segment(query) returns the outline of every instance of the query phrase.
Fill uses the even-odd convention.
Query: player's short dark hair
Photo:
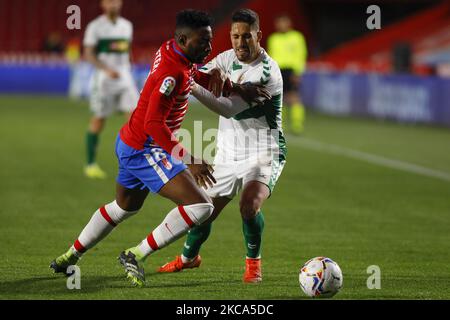
[[[232,23],[239,22],[247,23],[251,26],[249,27],[256,28],[258,31],[260,27],[259,18],[258,14],[254,11],[250,9],[239,9],[234,12],[233,12],[231,20],[232,20]]]
[[[275,20],[277,20],[281,19],[286,18],[290,20],[292,20],[291,16],[286,12],[283,12],[275,16]]]
[[[176,18],[176,29],[185,28],[196,29],[213,25],[213,20],[209,13],[193,9],[187,9],[181,11],[177,13]]]

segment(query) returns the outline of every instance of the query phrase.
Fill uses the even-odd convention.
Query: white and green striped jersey
[[[266,86],[273,99],[265,101],[264,106],[250,106],[245,110],[231,118],[220,117],[219,124],[219,132],[217,140],[217,156],[224,157],[228,160],[239,161],[251,158],[262,153],[279,154],[279,161],[285,160],[286,152],[286,145],[282,129],[282,107],[283,83],[281,73],[277,63],[262,49],[259,58],[250,64],[241,63],[238,59],[233,49],[220,54],[204,66],[200,70],[207,73],[216,68],[225,73],[232,82],[243,84],[244,83],[260,84]]]
[[[114,22],[109,19],[106,15],[102,15],[89,23],[86,29],[83,42],[83,46],[90,46],[95,48],[98,59],[110,68],[119,72],[130,70],[130,58],[129,54],[133,35],[133,27],[131,22],[124,18],[120,17]]]

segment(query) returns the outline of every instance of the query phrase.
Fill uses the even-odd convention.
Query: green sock
[[[97,144],[98,146],[99,135],[94,133],[88,132],[87,133],[86,137],[87,155],[87,164],[91,164],[95,163]]]
[[[138,244],[138,246],[127,249],[130,251],[136,256],[137,261],[140,261],[145,262],[145,261],[148,256],[145,256],[143,252],[142,254]]]
[[[262,234],[264,227],[264,217],[261,211],[253,218],[248,220],[243,219],[243,230],[245,243],[247,250],[247,258],[259,258],[261,251]]]
[[[211,223],[198,226],[191,229],[188,234],[184,247],[183,252],[183,256],[189,259],[195,258],[199,253],[202,244],[206,241],[210,234],[212,228]]]

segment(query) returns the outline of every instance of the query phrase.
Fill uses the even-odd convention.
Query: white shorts
[[[265,161],[258,160],[252,161],[247,159],[243,161],[232,161],[225,163],[215,164],[213,176],[216,178],[217,182],[213,187],[206,190],[208,195],[213,198],[226,197],[231,199],[235,197],[246,183],[250,181],[258,181],[268,186],[270,193],[272,193],[276,183],[281,174],[286,161],[284,160],[281,161],[269,159]]]
[[[130,75],[119,81],[106,78],[103,74],[100,73],[95,75],[93,80],[90,98],[90,105],[91,111],[96,117],[105,118],[118,111],[128,113],[132,112],[138,104],[139,94],[135,84]]]

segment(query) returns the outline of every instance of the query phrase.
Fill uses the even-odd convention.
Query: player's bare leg
[[[139,189],[128,189],[117,183],[116,186],[116,201],[120,207],[127,211],[139,211],[142,207],[146,198],[147,198],[149,191],[146,189],[143,190]]]
[[[90,220],[72,246],[68,251],[54,260],[50,266],[57,273],[66,273],[68,266],[77,264],[78,261],[85,252],[94,246],[108,235],[115,227],[126,219],[138,212],[142,206],[148,194],[148,190],[132,189],[125,188],[119,184],[116,185],[116,200],[96,210]]]
[[[198,254],[202,245],[207,239],[211,231],[212,225],[211,223],[215,220],[225,207],[232,199],[224,197],[220,197],[218,198],[213,198],[214,211],[209,219],[202,224],[191,229],[188,233],[184,246],[183,253],[175,257],[175,259],[167,263],[158,269],[158,272],[163,273],[169,273],[178,272],[184,269],[196,268],[200,266],[201,262],[201,256]]]
[[[99,136],[103,129],[106,121],[105,118],[94,116],[90,119],[89,128],[86,137],[87,159],[87,164],[84,170],[86,176],[90,178],[97,179],[102,179],[106,178],[106,173],[100,168],[96,162],[97,149],[99,140]]]
[[[264,227],[264,218],[261,209],[264,202],[270,195],[270,191],[268,186],[258,181],[250,181],[245,185],[241,196],[240,205],[240,211],[243,223],[243,232],[247,250],[246,265],[243,281],[249,283],[257,283],[262,281],[261,260],[261,250],[262,234]]]
[[[210,217],[213,211],[214,207],[211,200],[204,190],[200,189],[197,185],[193,176],[189,170],[184,170],[163,186],[159,193],[162,196],[174,202],[178,206],[169,212],[161,224],[157,227],[139,244],[122,252],[119,257],[119,260],[125,269],[127,276],[134,285],[139,286],[143,286],[145,279],[142,264],[149,255],[175,241],[187,233],[190,229],[203,223]]]

